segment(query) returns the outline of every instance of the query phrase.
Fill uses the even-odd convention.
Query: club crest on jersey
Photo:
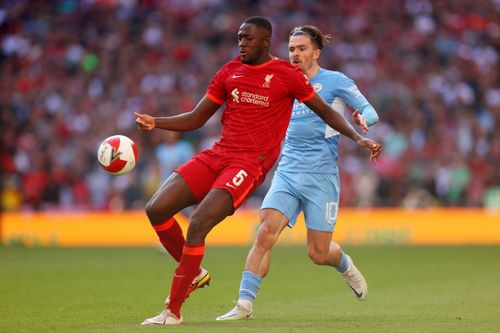
[[[274,76],[274,74],[269,74],[265,76],[265,81],[262,86],[262,87],[266,88],[270,88],[270,84],[272,79]]]
[[[232,90],[231,93],[234,102],[238,103],[240,102],[239,99],[239,92],[238,88],[236,88]]]
[[[314,82],[313,87],[316,92],[320,92],[322,89],[322,84],[320,83],[315,83]]]

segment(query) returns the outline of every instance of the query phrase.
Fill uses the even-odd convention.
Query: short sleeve
[[[210,83],[207,89],[206,95],[209,99],[218,104],[224,104],[227,97],[227,93],[224,82],[227,76],[228,71],[226,65],[218,71]]]
[[[310,99],[315,95],[315,91],[306,75],[297,67],[290,67],[290,79],[288,80],[290,93],[301,103],[306,101]]]

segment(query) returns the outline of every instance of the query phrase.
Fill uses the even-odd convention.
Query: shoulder
[[[241,61],[240,56],[237,56],[225,64],[225,66],[232,67],[241,67],[243,65]]]
[[[280,76],[282,80],[290,81],[291,77],[296,79],[297,80],[305,78],[306,81],[309,82],[309,80],[299,67],[295,66],[294,66],[287,61],[283,60],[276,60],[274,66],[273,71],[279,75],[277,76]]]
[[[214,77],[214,80],[222,81],[226,79],[230,73],[237,69],[237,68],[241,67],[241,62],[238,56],[225,64],[219,69]]]
[[[302,72],[298,67],[294,66],[287,61],[280,59],[276,59],[273,61],[273,65],[277,68],[281,69],[284,71],[288,71],[298,72],[302,73]]]
[[[233,70],[242,66],[242,64],[238,55],[237,57],[231,60],[225,64],[220,68],[220,71],[228,71]]]
[[[353,80],[343,73],[339,71],[335,71],[321,68],[321,75],[325,77],[326,78],[333,80],[346,80],[351,81]]]
[[[347,89],[353,87],[357,86],[356,85],[355,81],[343,73],[338,71],[326,70],[323,69],[320,81],[325,83],[329,83],[333,85],[334,85],[336,90],[340,89],[341,90]]]
[[[273,65],[277,66],[292,67],[293,67],[289,62],[279,58],[275,57],[274,57],[272,61]]]

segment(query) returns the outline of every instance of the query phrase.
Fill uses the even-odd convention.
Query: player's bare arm
[[[350,138],[357,143],[360,147],[370,149],[371,151],[370,160],[375,162],[382,149],[380,144],[364,137],[355,131],[351,124],[348,122],[344,116],[330,108],[322,98],[317,93],[310,100],[303,102],[330,126],[342,134]]]
[[[202,127],[208,120],[218,109],[220,105],[211,100],[206,96],[204,96],[192,111],[185,113],[169,117],[155,117],[145,114],[134,113],[136,120],[137,127],[142,131],[148,131],[156,128],[175,131],[180,131],[180,132],[193,130]]]

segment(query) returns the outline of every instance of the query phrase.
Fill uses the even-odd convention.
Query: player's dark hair
[[[252,24],[258,27],[259,28],[266,30],[269,34],[269,36],[272,36],[272,27],[271,23],[267,18],[259,16],[251,16],[253,17],[249,17],[242,23]]]
[[[313,43],[317,48],[322,49],[326,43],[328,43],[331,39],[331,35],[327,34],[323,34],[320,29],[314,26],[308,25],[299,26],[292,29],[289,36],[290,38],[294,36],[305,35],[309,36],[309,37]]]

